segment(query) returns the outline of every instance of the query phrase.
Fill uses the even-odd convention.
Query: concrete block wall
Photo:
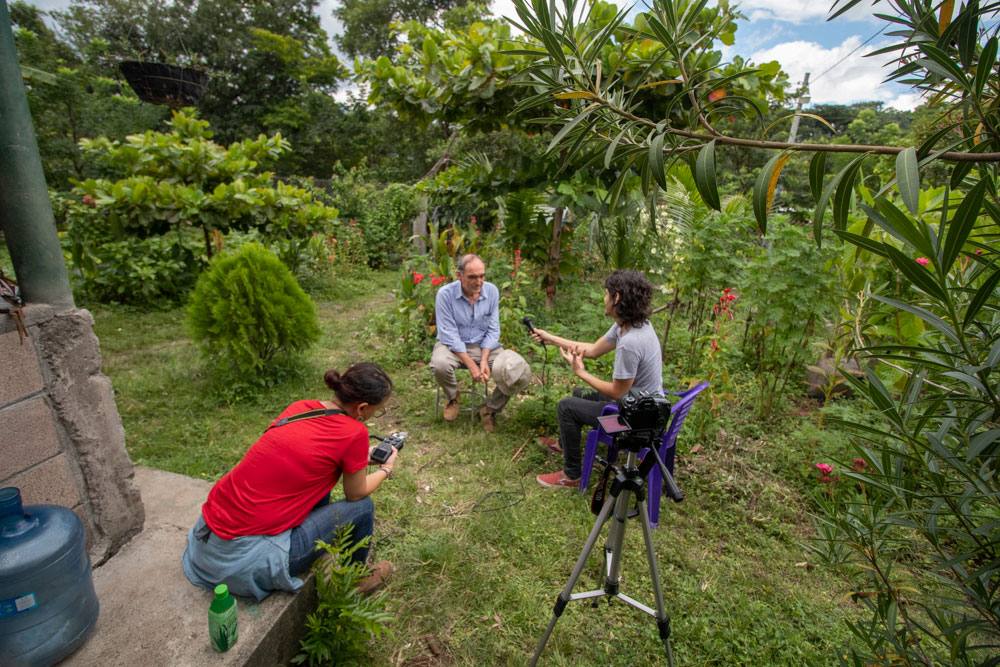
[[[26,504],[58,504],[75,510],[87,529],[89,551],[94,565],[102,562],[142,528],[145,512],[133,480],[134,469],[125,449],[124,435],[109,379],[101,373],[99,347],[90,313],[81,309],[58,310],[46,305],[30,305],[23,310],[28,336],[22,339],[11,316],[0,314],[0,486],[19,486]]]

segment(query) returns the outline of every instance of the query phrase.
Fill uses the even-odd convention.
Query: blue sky
[[[866,58],[862,56],[889,42],[880,35],[862,48],[857,48],[886,24],[871,15],[871,4],[863,3],[844,16],[830,22],[825,20],[831,5],[830,0],[744,0],[734,3],[747,18],[740,21],[734,46],[723,50],[725,55],[740,55],[756,62],[779,61],[794,87],[800,82],[807,71],[811,73],[811,95],[813,103],[847,103],[875,100],[900,109],[911,109],[920,103],[919,96],[899,85],[882,83],[887,71],[884,67],[885,59]],[[495,14],[513,14],[511,0],[493,0]],[[635,11],[642,11],[644,6],[641,0],[636,3],[614,0],[620,6],[635,4]],[[887,6],[884,2],[878,10],[885,11]],[[843,62],[831,67],[843,58]]]
[[[901,86],[883,84],[885,59],[863,58],[865,54],[889,42],[880,35],[863,48],[857,48],[885,24],[871,15],[871,6],[864,2],[846,15],[831,22],[825,20],[831,0],[744,0],[736,3],[747,18],[740,22],[735,45],[723,52],[727,55],[737,54],[759,62],[778,60],[794,85],[801,81],[806,71],[811,73],[811,95],[813,103],[846,103],[875,100],[900,109],[910,109],[920,103],[919,96]],[[339,26],[331,14],[338,0],[320,0],[318,10],[324,27],[330,35],[339,33]],[[491,0],[494,13],[501,16],[515,16],[511,0]],[[46,10],[65,8],[70,0],[34,0],[34,4]],[[622,6],[636,4],[635,12],[643,9],[642,1],[613,0]],[[884,11],[888,4],[883,3],[880,8]],[[829,69],[843,57],[844,61]]]

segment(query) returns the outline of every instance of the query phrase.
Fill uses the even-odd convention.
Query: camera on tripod
[[[408,436],[408,432],[395,432],[383,437],[374,435],[369,436],[380,441],[378,445],[371,450],[370,455],[370,463],[380,465],[386,462],[392,454],[393,446],[398,451],[402,449]]]
[[[637,451],[642,448],[652,446],[662,435],[670,418],[671,404],[665,397],[656,393],[643,391],[628,392],[618,400],[619,413],[615,415],[606,415],[597,418],[605,432],[615,437],[623,448]]]

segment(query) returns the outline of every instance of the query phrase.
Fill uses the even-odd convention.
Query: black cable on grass
[[[491,491],[484,494],[467,510],[439,513],[431,513],[420,515],[426,517],[452,517],[469,515],[475,513],[484,513],[495,512],[511,508],[523,502],[526,497],[526,493],[523,479],[519,480],[520,488],[520,492],[510,491]],[[497,505],[493,507],[485,507],[487,499],[494,498],[506,498],[513,496],[514,500]]]

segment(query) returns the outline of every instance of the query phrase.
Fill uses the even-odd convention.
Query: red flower
[[[413,280],[413,284],[416,285],[420,283],[423,279],[424,279],[425,275],[417,272],[413,272],[412,276]]]
[[[724,88],[720,88],[712,91],[708,94],[708,101],[713,102],[723,99],[727,96],[727,92]]]
[[[930,260],[928,258],[924,257],[919,257],[914,261],[920,265],[925,267],[929,264]]]
[[[448,279],[444,276],[432,275],[430,279],[432,286],[438,286],[446,281]]]
[[[852,462],[852,469],[856,472],[862,473],[866,469],[867,463],[863,458],[854,458]]]
[[[719,346],[716,340],[712,339],[710,342],[711,348],[713,352],[717,352],[719,350]]]
[[[94,198],[89,194],[85,194],[82,198],[82,203],[89,207],[96,207],[96,202]]]
[[[980,256],[983,254],[983,250],[981,248],[977,248],[974,253],[976,256]]]

